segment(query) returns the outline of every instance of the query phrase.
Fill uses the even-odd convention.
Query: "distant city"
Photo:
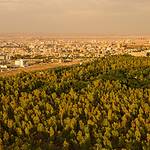
[[[148,57],[150,56],[150,39],[146,38],[133,38],[129,39],[125,38],[124,40],[123,38],[112,40],[114,39],[84,39],[77,39],[69,38],[71,39],[66,38],[62,39],[56,39],[48,38],[44,39],[40,38],[34,39],[25,38],[23,41],[23,39],[9,40],[11,39],[0,40],[0,68],[1,72],[8,71],[17,70],[15,69],[27,67],[38,64],[55,63],[64,63],[78,61],[81,65],[84,61],[88,61],[101,57],[106,57],[112,55],[123,55],[128,54],[128,55]]]

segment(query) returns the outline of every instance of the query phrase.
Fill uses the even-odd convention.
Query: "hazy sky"
[[[80,33],[85,34],[83,33],[102,34],[150,34],[150,0],[0,0],[0,32],[37,32],[60,33]]]

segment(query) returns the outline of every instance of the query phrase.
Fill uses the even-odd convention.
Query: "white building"
[[[19,59],[21,60],[16,60],[15,62],[15,66],[20,67],[24,67],[24,63],[23,59]]]
[[[0,68],[3,69],[7,69],[7,65],[0,65]]]

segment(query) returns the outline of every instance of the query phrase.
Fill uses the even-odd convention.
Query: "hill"
[[[69,67],[62,67],[46,70],[27,73],[22,73],[15,76],[0,78],[0,119],[1,124],[0,128],[1,132],[0,139],[1,148],[6,150],[17,149],[21,149],[25,150],[32,149],[44,150],[53,149],[113,149],[132,149],[147,150],[150,146],[150,58],[142,57],[120,56],[109,56],[111,57],[101,58],[92,62],[81,65],[77,65]]]

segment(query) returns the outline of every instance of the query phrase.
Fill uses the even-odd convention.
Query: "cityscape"
[[[150,0],[0,0],[0,150],[150,150],[150,18]]]
[[[19,69],[17,68],[22,68],[36,65],[37,64],[43,64],[47,65],[49,62],[49,64],[58,63],[58,64],[70,62],[77,62],[81,64],[82,62],[87,61],[93,60],[100,57],[105,57],[113,55],[126,55],[126,54],[134,56],[140,56],[149,57],[150,55],[150,39],[137,37],[129,39],[126,38],[122,39],[118,39],[114,40],[110,38],[106,39],[102,38],[92,39],[84,39],[80,38],[68,39],[60,39],[54,38],[56,39],[48,38],[35,38],[20,40],[0,40],[0,66],[1,72],[5,72],[9,71],[9,72]]]

